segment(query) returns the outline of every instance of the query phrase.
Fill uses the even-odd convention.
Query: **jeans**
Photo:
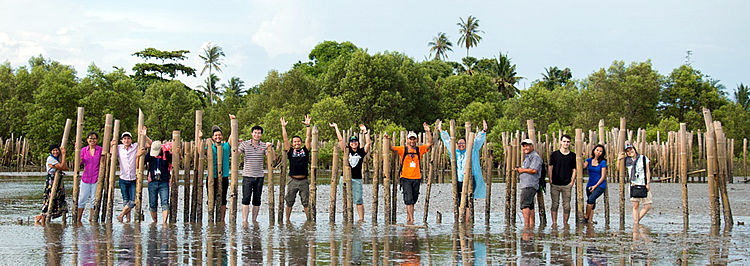
[[[123,200],[123,206],[127,206],[129,208],[134,208],[134,207],[136,180],[130,181],[120,179],[119,184]]]
[[[161,210],[164,211],[169,210],[169,181],[160,181],[154,180],[148,183],[149,199],[150,212],[157,212],[158,203],[159,199],[161,203]]]

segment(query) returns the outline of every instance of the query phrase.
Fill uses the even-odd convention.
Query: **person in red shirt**
[[[413,214],[414,212],[414,205],[418,198],[421,181],[421,175],[419,163],[421,156],[429,150],[433,143],[429,125],[426,123],[422,123],[427,137],[427,143],[421,146],[417,146],[417,134],[413,132],[409,132],[406,142],[408,146],[388,146],[390,150],[398,153],[402,159],[402,169],[400,179],[404,201],[407,211],[407,224],[413,224],[414,220]],[[390,136],[384,133],[384,137],[390,140]]]

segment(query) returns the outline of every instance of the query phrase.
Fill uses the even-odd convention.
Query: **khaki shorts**
[[[296,199],[297,194],[299,194],[302,206],[306,208],[309,202],[309,179],[305,179],[301,180],[292,178],[291,177],[287,184],[285,200],[288,207],[293,207]]]
[[[650,189],[647,194],[647,197],[643,198],[632,198],[631,196],[630,201],[633,202],[641,202],[639,203],[645,205],[648,204],[652,204],[652,195],[650,191]]]

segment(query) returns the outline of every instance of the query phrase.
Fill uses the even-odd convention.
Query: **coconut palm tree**
[[[210,101],[211,99],[211,95],[215,96],[220,94],[220,93],[217,88],[216,83],[218,83],[221,79],[216,76],[216,75],[212,73],[204,80],[204,85],[198,85],[197,87],[203,90],[200,94],[204,97],[208,96]]]
[[[554,89],[555,85],[563,86],[572,78],[572,74],[570,68],[566,68],[562,70],[555,66],[556,67],[545,68],[545,73],[542,73],[543,76],[542,81],[547,89],[552,90]]]
[[[209,42],[203,50],[204,54],[198,56],[204,61],[204,66],[201,72],[202,76],[207,69],[209,74],[207,85],[211,86],[215,86],[215,82],[212,81],[212,70],[215,69],[219,72],[222,72],[221,67],[223,65],[221,57],[225,56],[222,48]],[[207,90],[209,93],[209,102],[213,105],[213,93],[215,90],[215,88],[211,87]]]
[[[470,15],[465,22],[462,17],[460,18],[461,22],[457,23],[461,36],[458,41],[459,45],[466,47],[467,51],[467,58],[469,55],[469,49],[477,45],[483,38],[478,34],[485,32],[478,29],[479,25],[479,20],[474,17]]]
[[[240,97],[245,93],[244,82],[238,77],[232,77],[227,83],[222,85],[224,89],[224,96],[225,98],[230,96],[235,97]]]
[[[520,90],[515,86],[523,77],[517,76],[516,69],[516,65],[511,63],[510,58],[508,58],[507,53],[504,56],[501,52],[498,58],[496,58],[495,65],[493,68],[493,81],[496,85],[500,93],[505,96],[509,99],[519,94]]]
[[[430,57],[434,51],[435,55],[434,60],[444,60],[448,58],[447,51],[452,51],[452,42],[448,38],[444,32],[438,32],[438,35],[433,37],[433,41],[429,42],[428,45],[432,47],[430,47]]]

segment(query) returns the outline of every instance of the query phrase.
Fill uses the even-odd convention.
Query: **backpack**
[[[541,168],[541,174],[539,180],[539,187],[537,191],[538,192],[545,192],[546,188],[546,183],[547,185],[546,179],[548,171],[548,168],[543,159],[542,161]],[[541,160],[541,155],[540,158]]]

